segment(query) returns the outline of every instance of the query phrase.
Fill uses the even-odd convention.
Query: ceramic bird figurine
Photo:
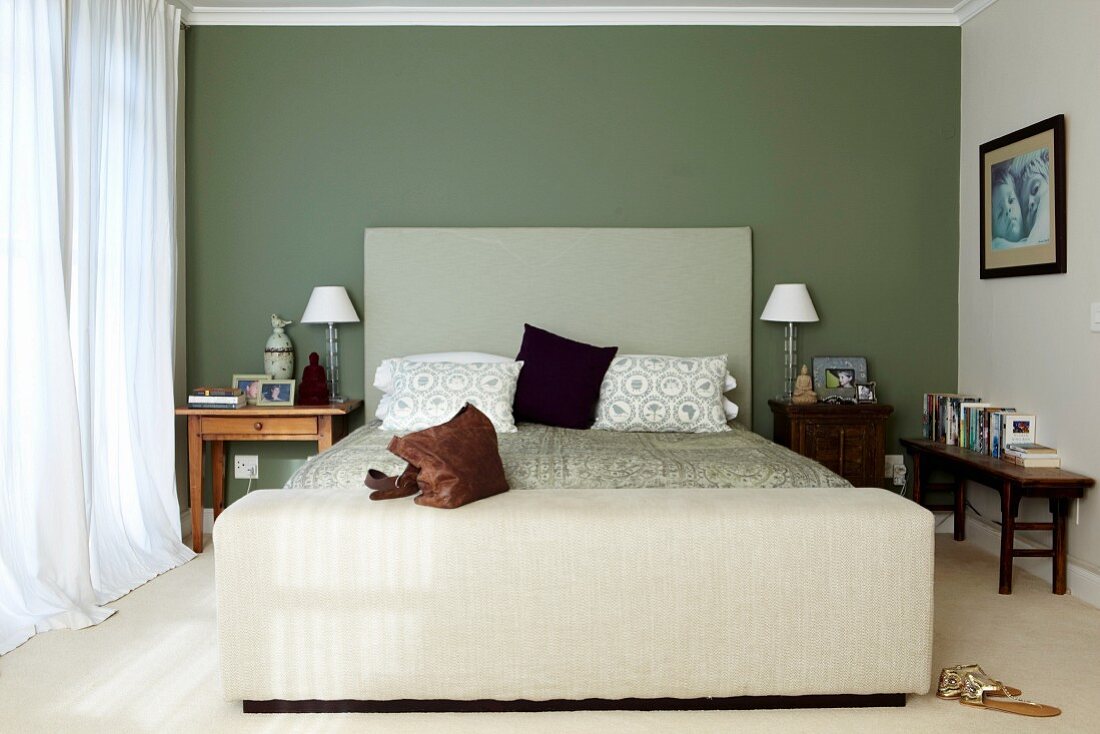
[[[285,327],[294,322],[282,319],[276,314],[271,314],[270,320],[273,328],[273,332],[266,342],[264,353],[264,365],[265,373],[271,375],[273,379],[292,379],[294,375],[294,345],[284,331]]]

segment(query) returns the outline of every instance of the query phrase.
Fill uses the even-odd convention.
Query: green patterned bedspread
[[[849,486],[849,482],[819,464],[735,425],[731,432],[704,434],[662,433],[634,433],[567,429],[521,423],[517,433],[498,434],[499,449],[511,489],[592,488],[637,488],[820,487]],[[325,453],[312,458],[289,478],[286,488],[339,487],[362,487],[368,469],[373,468],[392,475],[402,471],[406,463],[386,450],[393,433],[379,431],[377,421],[356,430]]]

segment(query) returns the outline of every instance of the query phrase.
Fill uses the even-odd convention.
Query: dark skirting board
[[[519,700],[503,701],[488,699],[466,701],[402,699],[396,700],[243,700],[243,713],[404,713],[602,711],[626,710],[637,711],[662,711],[837,708],[878,707],[905,707],[905,693],[859,695],[849,694],[793,696],[756,696],[682,699],[672,698],[587,699],[579,700],[560,699],[540,701]]]

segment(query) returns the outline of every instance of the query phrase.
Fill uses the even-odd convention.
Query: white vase
[[[274,331],[267,340],[264,352],[264,371],[274,379],[292,379],[294,375],[294,349],[293,344],[283,328],[293,322],[280,319],[276,314],[271,314],[271,323]]]

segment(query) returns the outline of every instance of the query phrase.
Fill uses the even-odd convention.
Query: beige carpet
[[[632,712],[527,714],[243,715],[238,704],[222,700],[217,668],[212,552],[139,588],[113,605],[119,613],[97,627],[81,631],[43,633],[0,659],[0,732],[268,732],[301,731],[522,733],[527,732],[872,732],[1003,732],[1016,731],[1071,732],[1100,731],[1100,673],[1100,611],[1070,597],[1054,597],[1045,583],[1018,570],[1013,596],[996,594],[997,567],[995,558],[941,535],[937,545],[935,666],[976,661],[1035,700],[1063,707],[1064,715],[1051,719],[1032,719],[966,707],[927,696],[911,696],[905,709],[718,712]]]

